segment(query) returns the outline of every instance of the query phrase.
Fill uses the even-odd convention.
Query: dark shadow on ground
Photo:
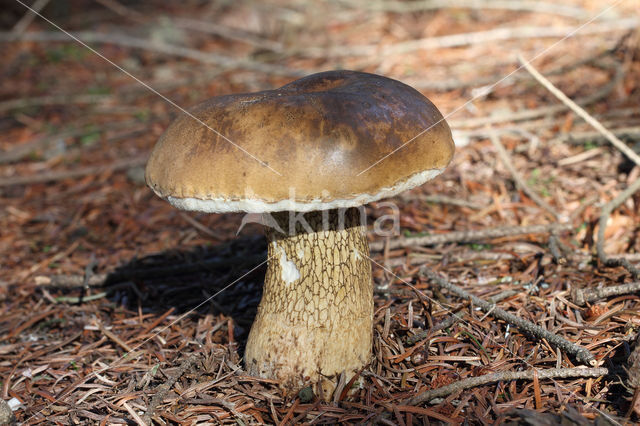
[[[605,362],[603,366],[609,368],[612,376],[615,376],[619,379],[611,385],[608,392],[603,395],[604,399],[615,408],[617,413],[626,413],[629,409],[631,400],[633,396],[633,390],[628,386],[629,382],[629,376],[626,368],[630,353],[634,348],[627,342],[622,342],[608,357],[604,359]],[[625,424],[624,419],[621,419],[621,423],[617,424]],[[634,345],[632,340],[631,345]]]
[[[266,269],[266,242],[263,235],[253,235],[244,237],[239,237],[228,243],[204,247],[200,246],[188,251],[173,250],[141,258],[133,259],[109,274],[105,288],[111,301],[116,304],[137,311],[140,307],[143,313],[163,313],[174,307],[173,315],[191,312],[190,317],[197,322],[197,316],[211,313],[215,315],[223,314],[232,318],[234,322],[234,336],[239,345],[239,349],[243,350],[262,292],[262,285]]]

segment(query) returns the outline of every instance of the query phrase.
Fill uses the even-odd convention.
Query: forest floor
[[[15,2],[0,13],[2,57],[0,68],[0,395],[22,424],[220,424],[372,423],[406,425],[444,422],[554,424],[563,419],[583,424],[629,424],[640,421],[640,403],[632,399],[640,384],[640,354],[631,357],[640,328],[640,295],[636,265],[640,262],[640,181],[640,19],[636,0],[544,2],[382,0],[187,2],[98,1],[38,1],[43,15],[94,48],[99,56]],[[261,293],[267,251],[261,226],[249,223],[237,236],[241,214],[201,214],[178,211],[152,193],[144,183],[143,168],[152,146],[179,111],[131,75],[184,108],[215,95],[270,89],[319,70],[353,69],[386,75],[412,85],[432,100],[447,118],[458,146],[452,163],[440,177],[392,200],[399,207],[401,235],[381,239],[371,232],[375,297],[374,358],[352,383],[343,383],[328,403],[311,394],[284,395],[273,381],[248,376],[243,370],[242,353]],[[522,65],[522,57],[622,142],[622,150],[553,94]],[[580,291],[624,285],[617,294],[595,294],[591,300],[580,300]],[[366,210],[372,221],[390,212],[386,203],[371,203]],[[530,323],[523,326],[505,318],[504,311]]]

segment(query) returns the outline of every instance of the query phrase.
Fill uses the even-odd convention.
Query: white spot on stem
[[[273,242],[275,250],[279,256],[279,260],[281,271],[281,278],[287,285],[292,283],[300,278],[300,273],[293,261],[288,260],[284,249],[278,246],[276,242]]]

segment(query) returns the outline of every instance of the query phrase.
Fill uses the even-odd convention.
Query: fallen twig
[[[143,418],[144,421],[148,424],[152,424],[152,418],[156,409],[161,403],[171,388],[177,381],[195,362],[197,358],[197,354],[194,354],[184,360],[172,375],[168,377],[167,381],[156,388],[156,392],[148,406]]]
[[[55,95],[13,99],[1,102],[0,103],[0,111],[5,111],[17,109],[52,105],[81,104],[91,104],[113,99],[113,95],[81,94],[70,95],[64,94],[62,95]]]
[[[469,45],[519,39],[542,38],[551,38],[566,37],[569,32],[574,31],[574,36],[583,36],[632,29],[636,28],[640,22],[637,18],[624,18],[590,25],[575,33],[575,27],[516,27],[498,28],[490,30],[410,40],[388,45],[373,44],[331,47],[309,47],[292,51],[293,54],[314,58],[330,58],[374,55],[378,58],[391,55],[408,53],[418,50],[427,50],[443,48],[461,47]]]
[[[450,120],[449,123],[452,129],[465,128],[483,126],[507,122],[514,122],[518,121],[531,120],[547,115],[556,115],[571,108],[563,104],[561,105],[555,105],[545,106],[535,109],[524,109],[509,113],[504,113],[483,117],[476,117],[458,120]],[[583,105],[588,105],[602,99],[608,95],[622,79],[624,75],[623,68],[618,65],[613,67],[614,75],[609,82],[592,94],[576,100],[576,103]]]
[[[444,204],[453,205],[461,207],[465,207],[477,210],[487,207],[488,204],[483,204],[458,198],[439,195],[411,194],[413,193],[404,193],[397,196],[403,201],[408,202],[417,200],[437,204]]]
[[[86,43],[98,43],[113,44],[125,47],[140,49],[190,59],[204,63],[217,65],[229,69],[241,68],[253,71],[270,74],[299,77],[308,74],[308,70],[296,70],[277,65],[260,62],[245,58],[240,59],[181,46],[138,38],[115,32],[109,33],[102,33],[89,31],[73,32],[73,36]],[[70,42],[75,41],[63,32],[44,31],[42,32],[29,32],[22,35],[19,40],[23,41],[46,42]],[[10,37],[11,33],[0,32],[0,42],[15,41]]]
[[[19,185],[26,185],[37,184],[76,178],[91,175],[101,174],[109,170],[113,172],[146,164],[148,154],[115,162],[110,164],[104,165],[91,166],[67,171],[42,173],[30,176],[23,176],[0,179],[0,187]]]
[[[528,186],[513,164],[513,161],[495,133],[496,132],[489,131],[490,140],[496,149],[499,157],[504,165],[513,177],[517,187],[521,190],[539,206],[548,212],[557,220],[561,220],[561,215]]]
[[[586,142],[598,144],[609,140],[598,131],[590,131],[588,132],[573,132],[562,135],[550,141],[551,144],[556,143],[563,143],[582,144]],[[640,127],[622,127],[620,128],[612,129],[609,131],[619,138],[625,136],[632,139],[636,139],[640,138]]]
[[[541,74],[527,61],[521,56],[519,56],[520,63],[525,67],[527,71],[533,75],[536,80],[546,88],[563,103],[609,140],[612,144],[636,164],[640,166],[640,156],[637,154],[628,146],[607,129],[598,121],[575,102],[568,97]]]
[[[633,151],[633,150],[606,128],[597,120],[558,89],[547,79],[543,76],[528,62],[519,55],[519,61],[536,80],[546,88],[564,104],[581,117],[592,126],[632,161],[637,165],[640,165],[640,156]],[[640,278],[640,270],[631,264],[627,259],[621,258],[607,258],[606,254],[603,247],[604,241],[604,232],[610,213],[640,188],[640,180],[637,180],[613,200],[603,207],[599,222],[598,240],[596,244],[598,257],[603,264],[610,267],[623,266],[636,278]]]
[[[595,358],[588,350],[569,341],[531,322],[516,316],[505,311],[495,305],[484,300],[452,284],[433,271],[425,267],[421,267],[420,273],[436,283],[442,288],[446,289],[461,298],[471,300],[475,306],[480,307],[483,311],[512,325],[517,327],[524,333],[540,339],[544,339],[552,345],[574,356],[578,361],[595,367],[596,362]]]
[[[125,402],[122,405],[132,417],[134,419],[138,426],[147,426],[151,424],[146,422],[141,418],[140,417],[136,411]]]
[[[120,3],[115,0],[97,0],[95,1],[101,4],[101,5],[117,14],[140,24],[146,24],[148,21],[144,14],[141,13],[136,10],[126,6]]]
[[[284,49],[282,43],[264,38],[250,32],[222,25],[209,21],[197,20],[185,18],[174,18],[171,22],[177,26],[189,30],[203,32],[208,34],[212,34],[232,40],[252,45],[263,49],[267,49],[278,53]]]
[[[0,151],[0,164],[6,164],[19,161],[30,155],[32,153],[41,149],[45,149],[50,145],[58,141],[80,136],[92,132],[106,130],[102,128],[97,129],[86,127],[79,129],[73,129],[65,130],[55,134],[39,136],[27,142],[18,145],[5,151]],[[127,128],[119,123],[114,123],[108,126],[109,128],[122,129]],[[126,121],[127,127],[131,127],[132,122]],[[0,111],[3,105],[0,102]]]
[[[94,274],[94,269],[98,264],[94,254],[92,254],[90,260],[85,267],[84,275],[83,280],[82,287],[85,289],[89,288],[88,283],[90,279]]]
[[[518,255],[512,253],[488,251],[483,250],[478,252],[474,251],[467,251],[457,254],[449,254],[443,255],[439,254],[411,253],[406,257],[392,258],[384,262],[387,267],[394,267],[402,265],[421,265],[426,262],[433,261],[437,262],[446,257],[448,263],[509,260],[517,259]],[[569,261],[580,263],[589,261],[593,259],[593,255],[579,251],[574,250],[560,242],[556,236],[555,240],[556,244],[564,246],[556,255],[559,257],[555,259],[558,264],[563,264]],[[618,256],[631,262],[640,262],[640,253],[625,253]],[[552,246],[554,239],[553,233],[549,238],[549,248],[554,257]]]
[[[195,218],[193,218],[184,212],[180,212],[179,215],[187,222],[192,226],[204,234],[214,239],[221,241],[225,239],[223,236],[197,221]]]
[[[557,164],[558,166],[563,167],[576,164],[590,159],[601,154],[605,151],[603,147],[599,147],[597,148],[591,149],[583,151],[578,154],[568,157],[566,157],[558,161]]]
[[[121,347],[128,353],[126,354],[131,354],[134,349],[121,339],[114,333],[104,327],[100,321],[96,321],[95,323],[98,328],[101,332],[103,334],[108,338]]]
[[[404,265],[422,265],[426,262],[433,261],[439,261],[445,257],[446,257],[448,263],[483,261],[514,260],[518,257],[514,254],[501,252],[483,251],[478,252],[469,250],[458,254],[446,254],[448,255],[411,253],[406,257],[389,258],[384,264],[388,267],[394,267]],[[585,258],[590,258],[589,256],[585,256]]]
[[[32,23],[34,19],[43,8],[48,4],[50,0],[36,0],[30,7],[25,14],[13,27],[10,34],[15,38],[19,38],[22,34],[28,27]]]
[[[634,282],[626,284],[593,289],[589,288],[573,289],[571,294],[573,302],[578,305],[583,306],[588,303],[598,301],[613,296],[623,295],[640,292],[640,282]]]
[[[400,1],[389,0],[377,1],[372,1],[366,0],[362,1],[346,0],[341,0],[340,2],[351,7],[364,8],[374,11],[381,11],[395,13],[407,13],[442,9],[447,8],[462,8],[484,10],[504,10],[550,14],[563,16],[578,19],[583,19],[589,17],[588,12],[581,8],[569,5],[527,0],[496,0],[488,1],[466,0],[428,0]]]
[[[568,261],[561,251],[558,239],[556,235],[552,233],[549,238],[549,249],[552,255],[554,260],[557,264],[562,265]]]
[[[28,142],[21,144],[9,150],[0,152],[0,164],[6,164],[19,161],[31,154],[33,152],[46,147],[58,140],[63,140],[69,137],[75,137],[87,132],[87,129],[75,129],[62,132],[55,135],[38,137]]]
[[[406,340],[407,345],[412,346],[418,343],[418,342],[436,334],[438,331],[452,327],[456,323],[463,320],[463,315],[460,313],[454,313],[448,317],[440,322],[436,324],[428,330],[422,330],[413,335],[407,337]]]
[[[109,294],[106,292],[102,292],[87,296],[83,295],[82,297],[72,296],[61,296],[53,298],[53,302],[59,303],[78,304],[84,302],[88,302],[101,299],[107,296]]]
[[[471,87],[475,90],[482,90],[486,86],[493,85],[496,81],[500,81],[500,87],[504,87],[508,85],[520,84],[534,79],[531,75],[518,73],[510,76],[506,79],[503,79],[504,73],[491,74],[493,75],[477,76],[474,78],[466,80],[461,80],[458,78],[452,78],[444,80],[435,80],[428,78],[407,78],[404,82],[417,89],[445,91]],[[567,64],[561,65],[544,72],[547,75],[564,75],[575,69],[592,63],[616,51],[617,45],[616,47],[604,49],[592,56]],[[492,64],[494,68],[497,68],[497,64]]]
[[[149,126],[156,122],[152,119],[145,122],[137,120],[126,120],[100,124],[98,127],[92,126],[84,126],[80,128],[70,128],[53,134],[37,136],[31,140],[4,151],[0,151],[0,164],[6,164],[20,161],[40,150],[44,150],[55,143],[89,134],[105,134],[105,142],[111,142],[119,138],[127,137],[139,133],[144,130],[148,130]],[[109,133],[115,131],[115,134]]]
[[[482,90],[484,86],[491,85],[500,80],[500,87],[504,87],[508,85],[518,84],[533,80],[535,79],[528,74],[517,73],[509,76],[507,79],[503,79],[505,73],[498,73],[496,74],[476,77],[472,79],[464,80],[457,78],[453,78],[445,80],[434,80],[430,78],[406,78],[405,82],[415,88],[429,90],[446,91],[464,88],[473,87],[477,90]],[[571,71],[580,67],[591,64],[608,55],[614,52],[618,49],[619,43],[613,47],[604,49],[589,57],[583,58],[577,61],[555,67],[545,71],[545,75],[565,75]],[[498,64],[491,64],[495,69]]]
[[[391,249],[415,246],[423,246],[457,242],[470,242],[495,238],[529,234],[534,234],[567,231],[572,229],[571,224],[548,224],[546,225],[514,226],[508,226],[479,230],[459,231],[442,234],[419,237],[404,237],[391,240],[387,242],[383,241],[374,242],[370,244],[370,251],[381,251],[387,246]]]
[[[502,381],[525,380],[533,380],[535,373],[539,379],[573,378],[580,377],[600,377],[609,374],[609,369],[601,367],[599,368],[579,368],[564,368],[520,371],[516,372],[512,371],[507,371],[480,376],[461,380],[439,388],[425,391],[414,397],[404,400],[403,403],[409,405],[415,405],[435,399],[447,396],[463,390],[483,385]]]
[[[514,296],[520,293],[520,291],[516,290],[505,290],[493,296],[489,297],[488,301],[493,304],[499,303],[499,302],[503,300]]]

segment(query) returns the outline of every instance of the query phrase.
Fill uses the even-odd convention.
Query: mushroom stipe
[[[373,294],[368,244],[358,209],[352,208],[308,213],[304,215],[304,222],[299,222],[290,227],[291,217],[286,211],[271,215],[280,229],[289,231],[281,232],[274,228],[267,228],[269,262],[265,278],[263,294],[254,323],[250,332],[245,353],[246,366],[250,374],[281,380],[285,389],[298,390],[311,381],[323,386],[323,394],[330,396],[335,386],[334,377],[344,371],[353,372],[370,361],[372,344]]]

